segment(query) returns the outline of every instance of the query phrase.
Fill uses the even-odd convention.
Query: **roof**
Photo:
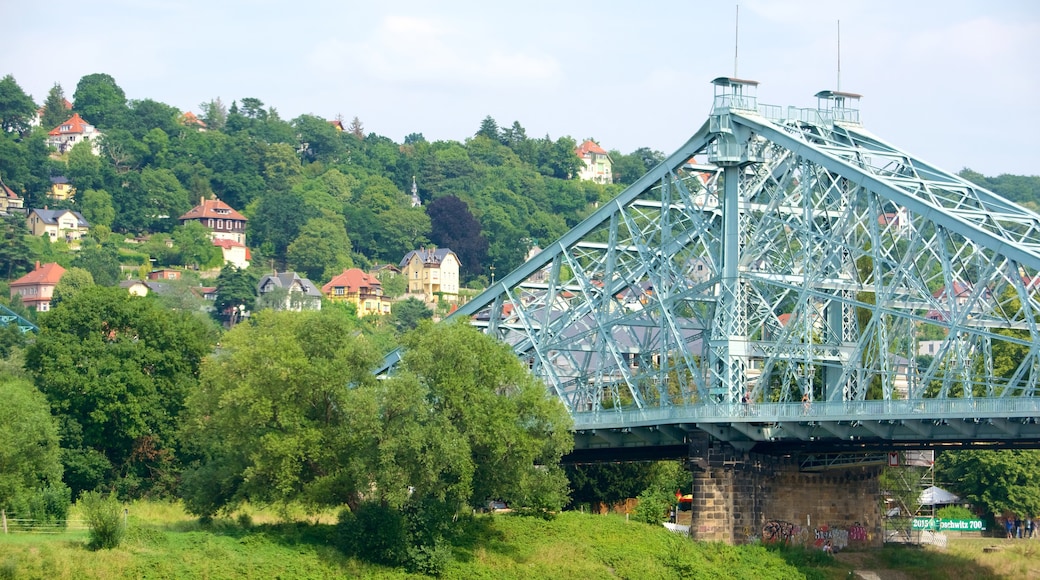
[[[440,264],[449,255],[455,255],[452,250],[445,248],[428,249],[423,248],[419,250],[414,250],[407,253],[399,264],[399,268],[405,268],[414,255],[418,255],[422,260],[425,265],[433,265]]]
[[[10,283],[11,287],[21,286],[42,285],[56,285],[66,270],[57,263],[48,263],[41,266],[38,262],[36,267],[33,271]]]
[[[736,85],[757,86],[759,83],[753,80],[734,78],[735,77],[717,77],[710,82],[713,84],[719,86],[731,86]]]
[[[225,250],[238,247],[245,249],[245,255],[247,260],[251,260],[251,253],[248,247],[241,243],[231,239],[223,238],[216,238],[212,239],[213,245],[220,247]]]
[[[842,98],[857,99],[862,98],[862,95],[854,93],[830,90],[819,91],[815,96],[818,98]]]
[[[344,287],[351,291],[358,291],[362,288],[382,287],[380,281],[375,277],[357,268],[345,269],[341,274],[336,276],[322,287],[322,293],[327,294],[337,287]]]
[[[64,176],[51,176],[49,181],[53,184],[66,184],[70,183],[68,179]]]
[[[921,492],[918,503],[923,506],[940,505],[957,503],[960,501],[960,497],[948,491],[935,486],[930,486]]]
[[[85,132],[94,127],[80,117],[77,112],[67,120],[48,132],[49,136],[57,136],[69,134],[80,134]]]
[[[206,128],[206,123],[197,117],[193,112],[187,111],[182,114],[180,118],[182,124],[187,125],[192,125],[203,128]]]
[[[34,213],[38,215],[43,222],[47,224],[57,224],[59,217],[67,213],[73,214],[78,219],[77,227],[86,228],[90,228],[89,224],[81,213],[66,209],[51,210],[49,209],[32,209],[30,213]]]
[[[192,220],[209,218],[228,219],[246,221],[248,219],[225,203],[218,199],[201,199],[199,204],[186,213],[179,217],[180,220]]]
[[[11,189],[7,185],[0,181],[0,195],[7,198],[12,199],[19,199],[19,196]]]
[[[583,157],[591,153],[605,155],[609,154],[599,145],[591,140],[586,140],[575,149],[578,156]]]
[[[277,287],[291,289],[297,281],[302,288],[304,295],[313,297],[320,298],[322,294],[315,285],[309,279],[300,277],[296,272],[283,272],[282,273],[268,274],[262,277],[258,284],[258,289],[261,293],[264,287],[269,283],[273,284]]]

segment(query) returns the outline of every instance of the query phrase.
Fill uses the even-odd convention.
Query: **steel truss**
[[[941,426],[981,417],[1017,425],[997,432],[1022,437],[1021,423],[1040,414],[1036,401],[1040,343],[1036,317],[1040,307],[1040,216],[886,143],[862,128],[848,94],[827,92],[816,110],[758,106],[750,82],[717,78],[717,95],[709,120],[674,154],[550,246],[456,312],[510,345],[573,414],[580,445],[655,445],[684,440],[682,434],[696,428],[730,441],[871,437],[894,440],[942,438]],[[966,406],[950,415],[950,407],[914,416],[913,402],[955,401]],[[951,438],[977,436],[977,430],[953,429]],[[892,422],[891,405],[911,419]]]

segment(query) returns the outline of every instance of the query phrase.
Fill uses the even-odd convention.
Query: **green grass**
[[[551,521],[503,514],[460,519],[466,524],[453,546],[454,559],[441,576],[448,579],[529,580],[545,579],[690,578],[802,579],[819,580],[847,578],[852,569],[899,570],[905,578],[1040,578],[1040,541],[991,539],[951,540],[948,551],[892,546],[872,552],[844,553],[835,559],[813,550],[693,542],[658,527],[627,521],[622,517],[565,512]],[[240,526],[238,517],[219,518],[205,525],[186,514],[178,503],[136,503],[130,506],[128,534],[116,550],[89,551],[86,531],[56,535],[0,534],[0,580],[16,579],[229,579],[420,578],[400,569],[385,568],[345,557],[334,545],[335,529],[331,515],[277,514],[248,508],[250,525]],[[987,553],[983,548],[999,545],[999,552]],[[285,523],[286,516],[298,521]]]

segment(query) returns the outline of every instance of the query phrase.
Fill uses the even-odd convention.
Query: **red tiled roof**
[[[598,154],[607,155],[607,152],[602,147],[591,140],[587,140],[576,148],[576,152],[579,157],[583,157],[590,153],[594,153]]]
[[[81,118],[77,112],[73,116],[50,131],[49,131],[48,135],[53,136],[57,136],[69,134],[79,134],[84,133],[90,124]],[[64,128],[68,126],[68,130]]]
[[[17,199],[20,197],[16,193],[0,180],[0,194],[10,199]]]
[[[10,283],[10,287],[40,285],[56,285],[66,270],[57,263],[48,263],[41,266],[38,264],[33,271]]]
[[[189,111],[182,114],[181,119],[182,123],[186,125],[194,125],[203,128],[207,125],[192,112]]]
[[[211,218],[247,221],[245,217],[222,201],[218,199],[202,199],[200,204],[191,209],[190,211],[180,216],[180,220],[187,220]]]
[[[337,287],[344,287],[351,291],[355,291],[365,287],[382,287],[378,279],[357,268],[345,269],[341,274],[336,276],[322,287],[322,293],[327,294]]]
[[[224,248],[245,247],[244,244],[238,242],[234,240],[223,238],[217,238],[212,240],[212,243],[216,246]]]

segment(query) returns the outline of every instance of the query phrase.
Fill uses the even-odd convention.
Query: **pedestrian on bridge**
[[[803,410],[803,414],[808,415],[811,409],[811,401],[808,393],[804,393],[802,398]]]

